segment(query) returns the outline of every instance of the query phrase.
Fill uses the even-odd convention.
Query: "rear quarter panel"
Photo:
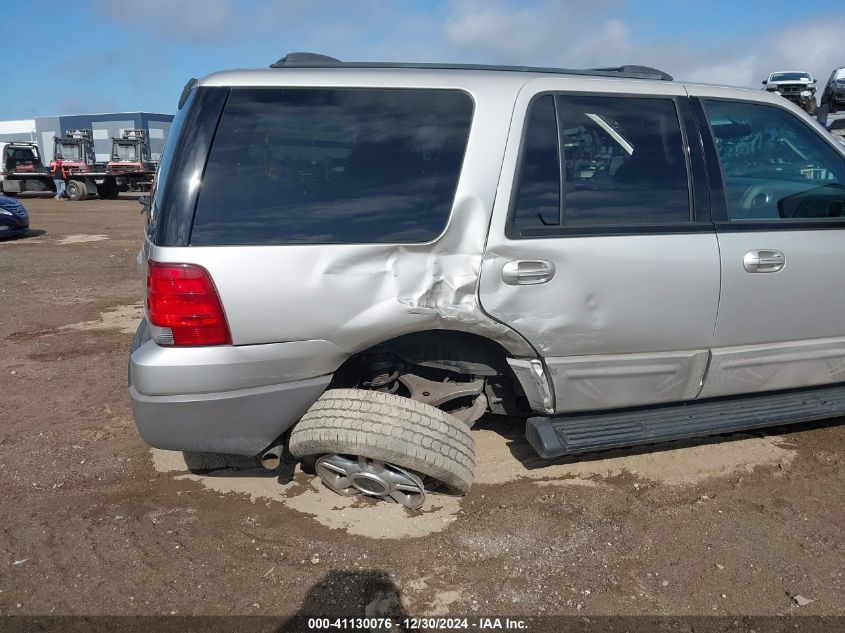
[[[223,303],[235,346],[317,339],[328,340],[350,353],[402,334],[436,328],[470,331],[497,340],[514,354],[534,356],[532,348],[520,337],[482,312],[477,301],[477,284],[514,102],[523,79],[518,76],[486,79],[455,72],[452,84],[444,83],[441,75],[414,74],[415,83],[404,85],[391,73],[374,74],[369,84],[378,86],[456,88],[468,92],[474,100],[474,113],[463,168],[446,230],[432,242],[421,244],[386,244],[166,247],[149,245],[148,256],[155,261],[196,263],[210,271]],[[290,85],[315,85],[314,73],[286,73]],[[327,85],[344,86],[343,75],[324,74]]]

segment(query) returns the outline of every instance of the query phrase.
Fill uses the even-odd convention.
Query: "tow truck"
[[[96,163],[90,130],[67,130],[64,137],[54,137],[54,159],[51,163],[51,168],[55,163],[55,158],[61,158],[66,177],[66,194],[69,200],[83,200],[95,193],[102,199],[116,199],[122,191],[149,191],[155,168],[143,161],[145,140],[140,139],[139,130],[132,130],[132,135],[125,134],[119,139],[113,139],[111,160],[106,163]],[[133,148],[140,160],[127,162],[122,159],[129,156]]]
[[[111,160],[107,163],[107,171],[117,177],[122,177],[123,183],[132,191],[149,191],[157,165],[151,159],[150,149],[146,131],[142,129],[129,129],[124,131],[120,138],[112,138]]]
[[[12,142],[3,145],[0,169],[0,191],[8,196],[13,197],[25,191],[44,192],[55,191],[54,184],[48,167],[43,164],[37,144],[28,142]]]
[[[96,162],[91,131],[86,129],[68,129],[63,137],[54,136],[54,159],[50,162],[51,170],[56,164],[57,160],[61,160],[66,180],[66,195],[68,199],[74,201],[83,200],[96,191],[103,198],[116,197],[118,192],[112,193],[111,180],[106,171],[106,165]]]
[[[64,172],[67,176],[66,194],[69,200],[82,200],[88,196],[88,187],[87,174],[99,171],[95,159],[91,131],[85,130],[69,129],[64,137],[54,137],[54,158],[50,164],[52,171],[57,160],[61,160]]]
[[[120,138],[112,138],[111,160],[105,163],[96,163],[91,130],[83,129],[70,129],[62,136],[54,137],[53,158],[49,166],[43,164],[37,144],[25,142],[14,142],[6,144],[2,151],[2,169],[0,173],[0,191],[12,197],[24,192],[56,192],[52,171],[57,159],[61,159],[66,181],[66,197],[73,201],[83,200],[95,194],[102,199],[115,199],[123,191],[150,191],[156,166],[150,159],[149,144],[144,130],[126,130]]]

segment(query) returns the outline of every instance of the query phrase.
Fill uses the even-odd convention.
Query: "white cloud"
[[[532,54],[537,45],[534,39],[513,35],[521,33],[535,33],[540,16],[533,9],[520,9],[513,11],[500,7],[488,5],[465,10],[445,26],[448,41],[458,49],[473,50],[505,57],[519,57]]]
[[[684,29],[655,39],[642,15],[636,22],[619,17],[633,14],[630,0],[536,0],[517,3],[512,0],[456,0],[433,6],[389,0],[361,0],[353,4],[338,0],[323,0],[319,3],[293,2],[243,2],[235,0],[147,0],[143,1],[144,29],[151,29],[158,38],[185,46],[216,46],[238,56],[239,42],[260,43],[274,58],[254,60],[260,67],[293,50],[312,50],[351,60],[444,61],[571,67],[576,68],[637,64],[656,66],[682,80],[757,87],[770,71],[782,69],[808,69],[823,83],[834,66],[841,65],[842,35],[845,31],[845,16],[837,14],[793,22],[777,30],[762,28],[743,37],[713,35],[690,37]],[[133,31],[137,25],[137,7],[108,0],[96,0],[103,15]]]
[[[758,77],[758,68],[760,61],[755,55],[750,55],[737,59],[727,60],[719,63],[715,63],[702,59],[699,65],[691,65],[680,78],[686,81],[705,83],[715,83],[733,86],[752,86],[761,81]]]
[[[447,17],[444,27],[448,42],[459,53],[468,54],[476,61],[481,60],[499,63],[567,66],[619,64],[611,60],[615,52],[623,52],[629,48],[629,28],[617,19],[605,17],[624,4],[618,0],[596,0],[588,5],[570,0],[559,2],[545,0],[529,6],[516,7],[494,2],[463,2],[456,5],[452,14]]]
[[[681,80],[755,87],[772,71],[782,69],[810,70],[823,84],[834,67],[842,64],[842,35],[845,31],[845,17],[838,15],[795,21],[780,29],[749,33],[746,38],[722,39],[717,32],[707,39],[670,37],[656,39],[639,34],[636,27],[617,18],[624,3],[611,0],[597,0],[586,5],[569,1],[542,0],[534,5],[516,7],[495,1],[484,3],[465,2],[457,4],[444,25],[447,40],[457,52],[476,61],[570,67],[593,67],[626,64],[640,64],[658,67]]]
[[[782,64],[783,69],[809,70],[818,79],[820,84],[826,82],[832,69],[845,64],[843,44],[845,40],[845,16],[840,15],[827,19],[820,18],[809,20],[787,33],[778,34],[773,38],[775,58]]]

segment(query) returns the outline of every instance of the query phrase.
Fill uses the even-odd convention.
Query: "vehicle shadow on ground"
[[[555,465],[573,464],[615,458],[635,457],[639,455],[660,453],[685,448],[726,444],[754,437],[764,438],[781,436],[785,433],[808,431],[841,425],[845,421],[842,417],[825,420],[772,427],[738,432],[727,435],[718,435],[650,444],[579,454],[552,460],[545,460],[540,458],[525,438],[525,423],[519,419],[488,415],[481,419],[475,428],[489,430],[497,433],[507,440],[507,446],[512,456],[528,470],[540,469]]]
[[[30,229],[26,232],[21,234],[8,236],[9,237],[0,236],[0,242],[9,242],[18,241],[41,236],[47,233],[47,231],[42,229]]]
[[[46,199],[55,198],[55,192],[47,190],[49,191],[33,192],[29,191],[19,193],[13,197],[21,200]]]
[[[502,437],[511,456],[527,470],[536,470],[558,465],[573,464],[659,453],[692,447],[725,445],[755,437],[760,438],[778,437],[786,433],[809,431],[841,425],[845,418],[839,418],[752,430],[725,435],[719,435],[591,452],[549,460],[540,458],[525,438],[525,422],[521,419],[487,414],[474,426],[474,430],[492,432]],[[274,479],[281,485],[293,482],[297,463],[305,474],[315,475],[314,465],[307,460],[298,464],[289,453],[276,470],[270,471],[262,468],[257,457],[195,452],[182,452],[186,467],[191,473],[210,477],[233,478],[244,477]]]
[[[272,471],[262,468],[258,458],[237,455],[194,452],[183,452],[182,456],[189,471],[194,474],[215,477],[243,477],[275,479],[281,484],[290,483],[293,479],[296,463],[292,458],[284,459],[278,468]]]

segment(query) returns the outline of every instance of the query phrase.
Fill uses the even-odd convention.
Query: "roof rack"
[[[626,65],[615,67],[584,69],[570,69],[545,67],[468,64],[386,62],[343,62],[335,58],[315,53],[297,52],[285,55],[269,67],[278,69],[287,68],[321,68],[406,69],[468,70],[524,72],[611,77],[654,80],[673,81],[673,77],[665,72],[648,66]]]

